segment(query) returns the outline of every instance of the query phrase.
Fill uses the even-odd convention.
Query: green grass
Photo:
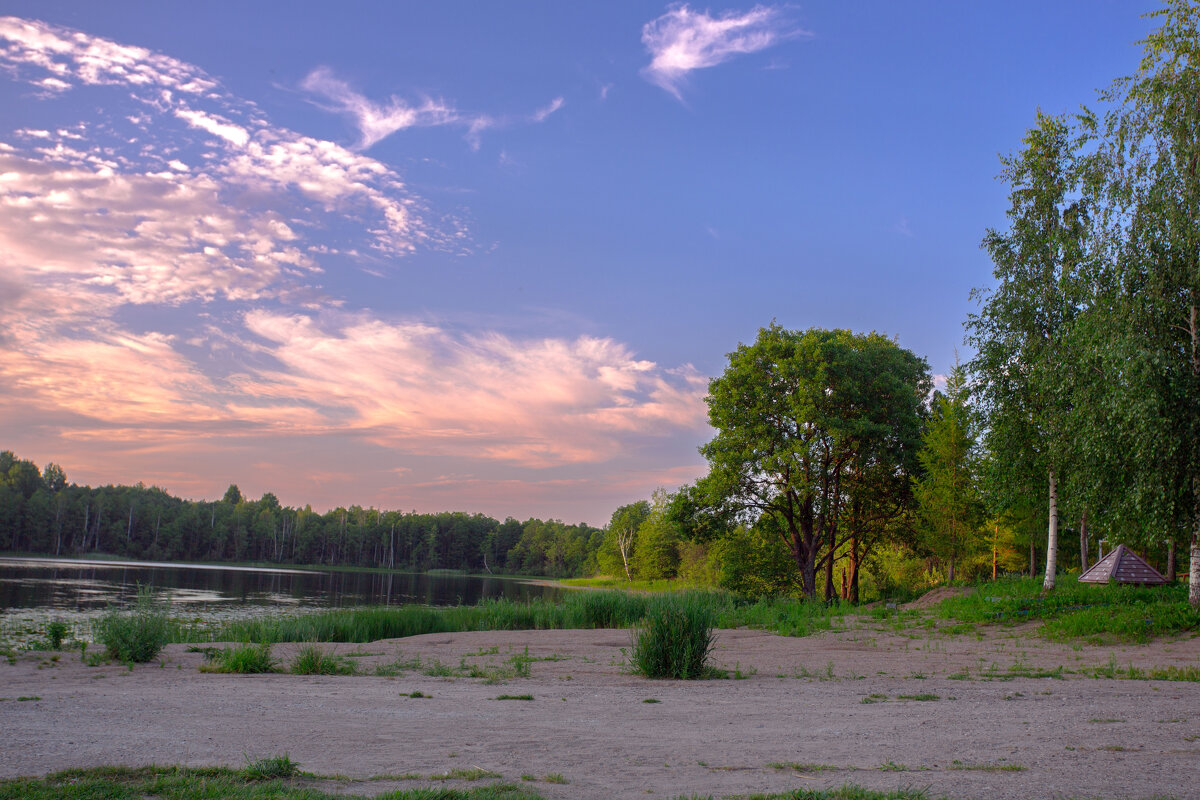
[[[946,599],[933,608],[934,614],[943,619],[974,623],[998,623],[1007,624],[1034,621],[1043,621],[1042,634],[1054,640],[1088,639],[1096,642],[1109,641],[1145,642],[1155,637],[1195,630],[1200,626],[1200,612],[1187,603],[1187,585],[1152,587],[1080,584],[1075,576],[1059,576],[1055,590],[1049,593],[1042,592],[1041,579],[1015,578],[980,584],[971,595]]]
[[[710,604],[706,603],[701,595],[683,594],[658,596],[636,632],[630,659],[634,671],[651,678],[696,679],[710,676],[711,671],[707,662],[715,643],[714,634],[716,615]]]
[[[498,700],[509,700],[530,701],[534,701],[534,696],[530,694],[521,694],[517,695],[509,694],[502,694],[493,699]]]
[[[211,663],[201,667],[201,671],[223,673],[252,674],[279,672],[277,663],[271,654],[271,646],[265,643],[260,645],[244,645],[223,649],[216,649],[206,652],[206,658],[211,658]]]
[[[145,663],[153,659],[169,641],[169,625],[165,607],[154,597],[153,590],[147,587],[139,587],[137,604],[130,611],[110,611],[93,624],[93,634],[96,640],[103,644],[109,657],[124,663]]]
[[[327,652],[313,643],[302,648],[290,665],[289,670],[292,674],[303,675],[352,675],[357,673],[357,664],[353,661]]]
[[[366,800],[364,795],[325,792],[313,786],[320,777],[299,773],[297,766],[286,755],[249,763],[244,769],[155,766],[137,768],[107,767],[69,770],[52,774],[44,778],[0,779],[0,800],[208,800]],[[495,783],[468,789],[418,788],[387,793],[387,800],[540,800],[540,795],[516,785]],[[431,780],[478,780],[500,775],[482,770],[454,770],[444,776],[431,776]]]

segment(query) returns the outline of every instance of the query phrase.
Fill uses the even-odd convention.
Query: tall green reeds
[[[110,611],[94,623],[93,633],[97,641],[103,643],[110,658],[127,663],[144,663],[153,659],[169,641],[169,627],[166,606],[157,599],[151,587],[139,587],[137,602],[133,609],[126,611]]]
[[[712,603],[702,593],[681,595],[666,595],[655,599],[635,633],[631,662],[637,672],[652,678],[697,679],[709,675],[708,659],[714,644],[714,629],[717,617]]]

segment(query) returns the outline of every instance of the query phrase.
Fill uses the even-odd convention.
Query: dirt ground
[[[649,680],[629,674],[623,664],[631,633],[619,630],[462,633],[336,646],[371,673],[377,665],[420,658],[424,666],[393,676],[218,675],[199,672],[204,656],[174,644],[152,665],[87,667],[75,653],[22,655],[14,666],[0,665],[0,776],[38,775],[72,766],[163,763],[241,766],[247,759],[287,753],[307,771],[348,778],[322,784],[323,788],[363,794],[430,784],[430,775],[480,768],[529,785],[548,798],[622,798],[702,794],[723,795],[854,784],[878,789],[927,788],[932,798],[1200,798],[1200,683],[1099,679],[1079,674],[1086,667],[1200,666],[1200,638],[1195,636],[1145,645],[1061,645],[1043,640],[1032,627],[991,630],[981,636],[891,632],[884,623],[862,621],[843,631],[796,639],[746,630],[720,631],[715,661],[743,678],[690,682]],[[436,661],[449,666],[502,666],[528,650],[530,675],[494,684],[479,678],[428,676],[421,671]],[[280,644],[272,652],[286,664],[300,646]],[[1064,678],[1030,677],[1062,666]],[[502,694],[533,695],[533,701],[495,699]],[[545,782],[556,773],[569,783]]]

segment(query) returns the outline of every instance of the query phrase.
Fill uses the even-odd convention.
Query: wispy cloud
[[[413,105],[393,95],[385,104],[374,103],[355,90],[346,82],[334,76],[330,69],[322,67],[313,70],[300,85],[306,90],[324,97],[331,105],[331,109],[351,116],[360,132],[361,137],[358,147],[365,149],[396,132],[407,128],[446,125],[460,121],[460,113],[442,101],[424,97],[419,104]]]
[[[695,70],[716,66],[738,55],[764,50],[787,38],[804,33],[786,21],[779,8],[759,5],[741,14],[732,11],[713,16],[706,12],[694,12],[687,4],[675,4],[661,16],[645,24],[642,30],[642,41],[651,55],[651,63],[641,71],[643,76],[682,101],[681,89],[689,73]]]
[[[394,95],[382,104],[374,102],[334,75],[329,68],[321,67],[312,71],[300,84],[303,89],[321,96],[329,104],[328,109],[351,117],[361,136],[356,148],[365,150],[396,132],[414,127],[428,127],[448,125],[466,126],[465,138],[473,150],[478,150],[481,145],[482,133],[489,129],[508,126],[519,120],[534,123],[542,123],[564,105],[564,98],[557,97],[544,107],[524,117],[498,116],[482,113],[464,113],[443,101],[426,97],[414,105]]]

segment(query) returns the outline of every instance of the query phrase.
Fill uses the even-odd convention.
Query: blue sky
[[[5,1],[0,36],[0,340],[0,446],[39,462],[57,461],[77,483],[148,482],[189,497],[216,497],[233,481],[252,497],[273,490],[284,503],[466,511],[604,523],[614,507],[701,475],[706,380],[722,371],[726,354],[769,323],[884,331],[946,373],[961,345],[970,289],[990,284],[990,263],[977,246],[988,226],[1003,226],[1007,188],[993,178],[1039,109],[1067,114],[1136,66],[1151,7],[1125,2],[691,4],[627,3],[67,3]]]

